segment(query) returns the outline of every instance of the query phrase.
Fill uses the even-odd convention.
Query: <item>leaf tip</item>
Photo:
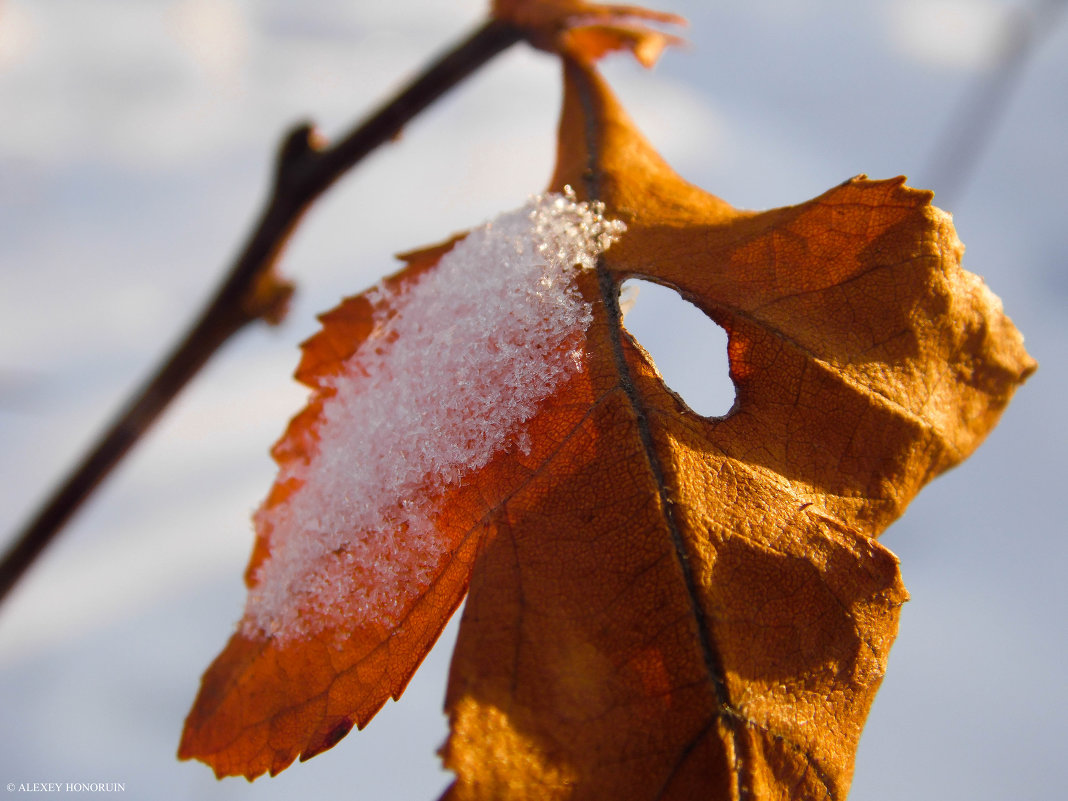
[[[611,51],[628,50],[646,68],[652,67],[667,47],[683,45],[684,39],[655,29],[649,23],[664,25],[687,25],[686,20],[679,15],[633,6],[589,3],[583,0],[496,0],[493,4],[493,16],[497,19],[520,28],[533,46],[587,63],[595,62]]]

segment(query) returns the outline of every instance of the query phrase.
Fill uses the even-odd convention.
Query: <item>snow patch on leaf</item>
[[[395,626],[412,599],[423,592],[448,549],[436,525],[448,489],[510,447],[525,453],[531,445],[523,423],[584,363],[583,336],[592,319],[591,308],[574,286],[575,269],[593,269],[598,255],[623,233],[624,223],[604,220],[600,204],[578,203],[571,191],[535,197],[522,209],[501,215],[470,233],[415,282],[395,291],[380,285],[366,294],[375,307],[375,330],[346,362],[340,376],[327,380],[314,453],[285,463],[277,480],[299,486],[283,503],[263,506],[255,517],[259,532],[269,537],[270,553],[255,573],[240,631],[249,637],[302,638],[333,627],[349,630],[360,625]]]

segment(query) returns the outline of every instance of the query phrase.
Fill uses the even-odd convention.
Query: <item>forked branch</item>
[[[429,66],[403,90],[336,144],[328,147],[310,125],[300,125],[287,135],[279,151],[272,191],[255,226],[219,289],[191,328],[144,385],[133,394],[122,411],[75,468],[19,534],[0,565],[0,597],[1,601],[66,523],[193,376],[229,338],[257,318],[274,323],[283,319],[293,287],[276,272],[275,263],[304,211],[340,177],[380,145],[394,138],[410,120],[471,74],[524,36],[515,26],[491,20]]]

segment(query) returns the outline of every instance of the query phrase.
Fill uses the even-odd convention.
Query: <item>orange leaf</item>
[[[300,755],[305,759],[335,744],[354,725],[363,726],[390,696],[397,699],[464,595],[475,554],[502,500],[521,487],[586,411],[569,400],[552,409],[551,401],[579,371],[581,334],[590,313],[568,280],[573,264],[584,259],[592,270],[595,256],[616,234],[586,205],[551,196],[444,245],[405,255],[406,269],[322,317],[323,330],[307,342],[297,376],[314,390],[311,399],[273,450],[280,474],[256,518],[257,540],[246,575],[250,596],[238,631],[205,676],[178,753],[208,761],[219,775],[277,773]],[[523,426],[537,412],[538,430]],[[556,264],[555,272],[543,269],[547,258]]]
[[[437,521],[436,537],[425,545],[429,562],[448,552],[451,558],[430,566],[417,596],[403,599],[392,613],[363,619],[329,617],[319,620],[312,637],[282,637],[257,625],[254,599],[261,586],[260,569],[281,545],[274,529],[297,529],[298,536],[315,536],[310,523],[286,519],[286,510],[298,502],[297,496],[306,481],[307,464],[322,460],[321,436],[326,424],[324,415],[347,366],[360,370],[356,353],[380,332],[374,305],[366,294],[351,298],[322,318],[323,330],[305,343],[297,377],[315,390],[308,407],[295,418],[272,452],[282,469],[257,518],[258,537],[246,575],[250,590],[249,614],[218,659],[205,674],[197,701],[187,720],[178,756],[200,758],[212,765],[218,775],[277,773],[301,755],[304,759],[331,747],[355,725],[363,727],[389,697],[398,697],[464,595],[478,539],[478,482],[472,482]],[[383,289],[400,293],[450,249],[454,242],[408,256],[408,268],[383,282]],[[307,588],[283,587],[283,604],[292,604],[288,627],[301,630],[301,616],[314,617],[315,609],[298,607],[310,598]],[[368,605],[359,585],[349,581],[333,599],[339,608],[352,609]],[[335,571],[318,574],[319,583],[336,578]],[[484,481],[494,481],[494,470],[487,469]],[[328,557],[341,558],[341,549]]]
[[[595,73],[569,63],[555,189],[571,183],[627,224],[627,233],[601,257],[596,274],[576,279],[596,311],[586,342],[589,410],[562,446],[522,490],[506,500],[476,562],[446,697],[452,728],[444,760],[458,775],[448,799],[844,798],[860,730],[882,676],[905,594],[894,556],[874,540],[927,480],[966,457],[993,426],[1016,386],[1034,369],[1020,337],[980,279],[959,269],[960,246],[948,217],[901,181],[852,180],[805,204],[758,214],[739,211],[679,179],[641,138]],[[632,275],[672,286],[726,329],[737,404],[725,418],[701,418],[666,389],[647,356],[623,331],[618,306],[619,285]]]
[[[257,517],[257,541],[247,576],[250,598],[236,635],[204,677],[179,753],[208,761],[219,774],[259,775],[330,747],[402,690],[470,585],[446,700],[453,730],[443,757],[457,775],[450,799],[843,798],[848,789],[857,739],[885,667],[905,593],[894,556],[874,540],[927,480],[966,457],[993,426],[1017,385],[1034,369],[1020,337],[980,279],[959,269],[960,246],[947,215],[901,181],[852,180],[805,204],[761,213],[743,212],[681,180],[639,135],[585,60],[567,62],[555,193],[573,185],[579,198],[551,194],[439,247],[408,255],[406,269],[323,317],[323,331],[307,342],[298,375],[314,392],[275,449],[280,475]],[[632,275],[672,286],[726,329],[737,402],[724,418],[699,417],[665,387],[649,358],[622,328],[618,287]]]
[[[651,28],[646,22],[683,25],[686,21],[678,15],[654,11],[636,6],[590,3],[583,0],[493,0],[493,17],[523,29],[530,43],[542,49],[567,55],[585,62],[596,61],[609,52],[629,49],[638,61],[647,68],[652,67],[666,46],[681,44],[682,39]]]

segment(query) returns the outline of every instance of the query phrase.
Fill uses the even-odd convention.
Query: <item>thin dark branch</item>
[[[181,390],[224,342],[256,318],[276,322],[283,317],[292,286],[277,275],[274,264],[304,211],[334,182],[378,146],[394,138],[409,121],[456,85],[522,37],[516,28],[492,20],[429,66],[402,91],[333,147],[323,147],[310,125],[298,126],[285,139],[279,153],[272,190],[257,224],[220,288],[185,336],[143,387],[135,392],[123,410],[79,464],[19,534],[0,565],[0,601],[65,524]]]
[[[1065,0],[1037,0],[1030,8],[1017,8],[1006,21],[996,62],[964,101],[934,148],[922,184],[936,189],[939,205],[947,207],[958,201],[1011,98],[1024,72],[1024,68],[1040,41],[1053,29],[1057,19],[1066,6]]]

